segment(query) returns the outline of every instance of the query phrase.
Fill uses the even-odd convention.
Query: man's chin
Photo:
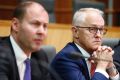
[[[38,51],[40,50],[40,46],[34,46],[32,49],[33,52]]]
[[[99,46],[101,46],[100,42],[99,44],[96,44],[92,45],[92,49],[94,50],[98,49]]]
[[[95,45],[93,49],[94,51],[98,49],[99,46],[102,46],[100,45],[96,45],[96,47]]]

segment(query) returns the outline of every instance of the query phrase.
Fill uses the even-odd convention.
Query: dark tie
[[[92,77],[94,73],[96,68],[96,64],[92,63],[91,64],[91,71],[90,69],[91,77]]]
[[[30,59],[28,58],[24,61],[26,65],[24,76],[24,80],[31,80],[31,72]]]

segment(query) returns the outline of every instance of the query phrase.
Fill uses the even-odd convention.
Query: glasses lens
[[[105,35],[107,31],[107,29],[103,28],[90,27],[89,26],[89,31],[94,34],[98,32],[99,29],[100,33],[100,34]]]
[[[99,30],[97,28],[93,27],[89,27],[89,29],[90,33],[96,34],[95,33]]]
[[[104,28],[103,33],[104,36],[107,32],[107,29]]]
[[[83,27],[77,26],[77,28],[87,28],[87,31],[88,29],[90,33],[96,34],[98,31],[99,29],[100,34],[105,35],[107,33],[107,29],[106,28],[102,28],[92,27]]]

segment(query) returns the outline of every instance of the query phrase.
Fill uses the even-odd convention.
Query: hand
[[[113,61],[112,54],[113,56],[114,52],[110,47],[104,46],[99,46],[97,50],[93,52],[92,56],[94,60],[91,61],[95,61],[93,62],[97,63],[97,68],[99,68],[105,70],[106,70],[106,69],[109,64],[109,63]]]

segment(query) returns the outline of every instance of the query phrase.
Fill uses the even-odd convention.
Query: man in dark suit
[[[39,51],[42,44],[47,34],[47,26],[49,22],[49,19],[47,11],[42,7],[39,3],[31,1],[26,1],[17,6],[13,14],[13,18],[11,22],[11,32],[10,36],[0,38],[0,80],[26,80],[25,78],[29,78],[28,80],[50,80],[50,77],[49,72],[43,64],[41,64],[45,62],[47,65],[47,56],[43,53],[39,54]],[[25,63],[26,59],[29,61],[29,65],[26,64],[28,63]],[[29,70],[28,71],[28,67],[26,69],[26,65],[27,66],[29,66]]]
[[[73,38],[73,42],[68,43],[56,56],[53,60],[51,64],[51,65],[61,77],[64,80],[102,80],[109,80],[109,78],[113,80],[118,80],[119,78],[119,74],[115,68],[115,67],[112,61],[114,61],[113,60],[112,56],[114,52],[110,47],[106,46],[101,46],[102,41],[102,37],[107,31],[104,26],[104,20],[102,16],[103,12],[97,9],[91,8],[83,8],[77,11],[76,12],[73,17],[72,30]],[[79,58],[76,56],[74,55],[79,54],[82,56],[89,57],[91,58]],[[93,68],[93,66],[95,68],[95,72]]]

